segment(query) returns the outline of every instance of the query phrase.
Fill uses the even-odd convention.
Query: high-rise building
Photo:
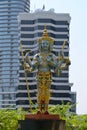
[[[18,78],[18,68],[19,64],[18,53],[19,55],[18,48],[19,45],[18,40],[19,39],[18,32],[18,25],[17,16],[19,13],[20,12],[29,12],[30,8],[30,1],[28,0],[0,0],[0,108],[4,108],[9,106],[9,105],[15,108],[15,91],[17,86]]]
[[[69,56],[69,43],[70,45],[69,38],[69,30],[70,20],[71,18],[69,14],[55,13],[53,9],[48,10],[50,11],[38,10],[37,10],[33,13],[20,13],[18,17],[20,32],[20,39],[22,43],[23,49],[27,49],[31,50],[30,54],[30,58],[31,58],[38,52],[38,48],[37,39],[42,36],[42,35],[44,27],[45,24],[48,31],[49,36],[53,38],[54,40],[53,52],[58,58],[58,53],[61,49],[64,41],[66,40],[67,42],[66,46],[65,44],[64,52],[65,56]],[[71,102],[71,89],[72,83],[69,83],[69,68],[67,67],[60,75],[60,77],[56,76],[55,73],[52,73],[52,82],[51,86],[52,94],[50,100],[50,105],[61,104],[62,102],[62,101],[66,104],[67,102]],[[29,108],[28,95],[27,89],[26,86],[26,80],[23,68],[20,63],[19,78],[19,86],[18,84],[16,99],[17,107],[19,107],[19,106],[24,108],[27,109]],[[37,88],[36,78],[35,76],[36,72],[33,72],[28,74],[28,81],[30,92],[31,99],[34,104],[36,101],[36,94],[35,92]]]
[[[72,92],[71,95],[71,102],[73,107],[72,107],[71,111],[76,113],[76,92]]]

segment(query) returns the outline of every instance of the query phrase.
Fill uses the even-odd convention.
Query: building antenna
[[[43,3],[43,6],[42,10],[45,10],[45,5]]]

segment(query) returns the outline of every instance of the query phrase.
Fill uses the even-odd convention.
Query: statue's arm
[[[34,71],[38,66],[39,64],[37,56],[38,57],[36,54],[31,60],[30,58],[27,54],[25,57],[26,64],[27,62],[30,68],[30,71]]]
[[[61,69],[63,70],[67,68],[66,67],[70,65],[71,63],[69,59],[70,58],[64,58],[64,63],[65,64],[61,65]]]
[[[57,73],[58,67],[58,60],[54,54],[51,54],[49,60],[49,66],[53,68],[55,73],[56,71]]]

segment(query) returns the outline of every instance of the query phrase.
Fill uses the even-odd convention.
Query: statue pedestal
[[[60,119],[59,116],[60,115],[56,115],[46,114],[48,115],[42,114],[29,114],[25,115],[25,120],[19,120],[18,130],[65,130],[65,121]]]

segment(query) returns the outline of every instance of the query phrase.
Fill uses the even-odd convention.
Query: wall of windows
[[[6,107],[6,105],[7,103],[7,106],[13,104],[14,109],[16,104],[15,101],[15,91],[18,84],[18,76],[19,58],[19,37],[18,24],[17,15],[21,12],[29,12],[30,8],[30,1],[28,0],[0,0],[0,91],[0,107]],[[7,99],[10,101],[6,102],[6,100]],[[8,93],[7,95],[5,94]],[[14,104],[13,102],[14,99]],[[10,91],[10,95],[9,93]]]

